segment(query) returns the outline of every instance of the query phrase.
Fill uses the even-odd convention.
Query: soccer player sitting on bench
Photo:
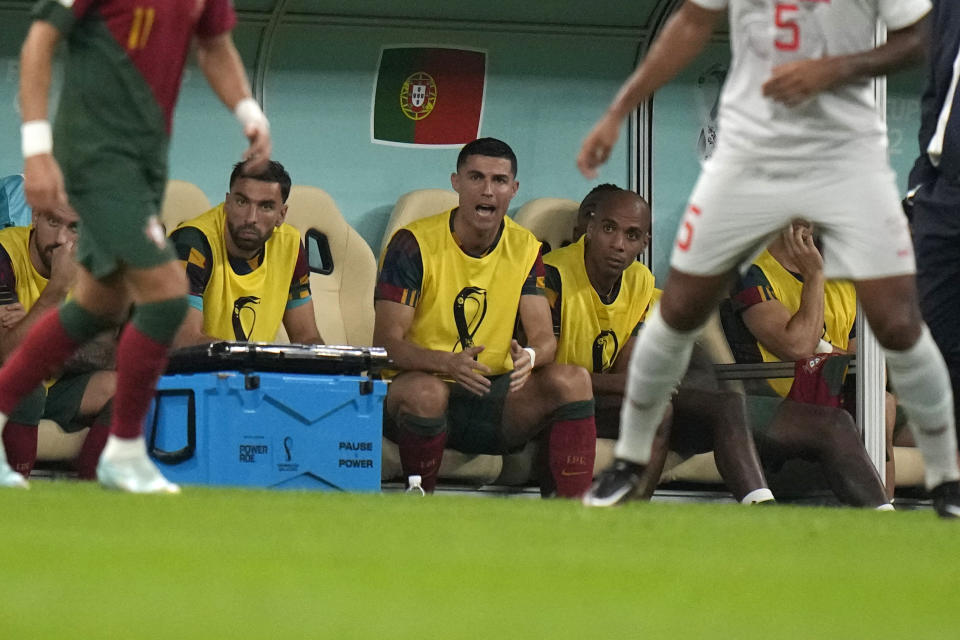
[[[243,163],[236,164],[231,174],[225,201],[204,214],[183,223],[170,235],[178,256],[185,266],[188,279],[190,310],[173,344],[176,348],[222,340],[273,342],[282,323],[292,344],[322,343],[310,297],[309,270],[303,243],[297,229],[284,223],[291,184],[290,176],[279,162],[271,161],[262,172],[254,174],[245,173]]]
[[[2,435],[10,466],[25,477],[29,476],[36,460],[38,443],[38,421],[43,418],[51,419],[68,433],[91,427],[73,464],[81,479],[90,480],[96,478],[96,464],[109,434],[111,402],[116,386],[114,363],[116,331],[110,330],[80,349],[66,364],[50,386],[40,385],[22,400],[11,414]],[[0,231],[0,355],[4,361],[20,344],[27,332],[47,310],[57,308],[76,281],[77,266],[74,260],[79,215],[67,205],[53,211],[33,210],[31,226],[25,227],[10,227]]]
[[[548,428],[549,471],[541,480],[541,493],[576,498],[588,488],[592,478],[596,445],[593,399],[589,375],[582,367],[553,363],[556,346],[544,290],[540,242],[532,234],[504,216],[518,188],[516,157],[508,145],[491,137],[472,141],[461,150],[451,181],[460,203],[452,210],[418,220],[395,232],[384,253],[377,284],[374,344],[386,348],[399,371],[390,386],[386,400],[387,420],[396,424],[396,436],[404,475],[421,475],[423,489],[433,491],[445,445],[469,453],[502,454],[516,450]],[[526,337],[526,348],[514,337],[517,318]]]
[[[797,222],[790,225],[754,262],[739,282],[729,304],[723,303],[725,331],[738,362],[801,360],[820,352],[853,350],[850,338],[856,313],[856,294],[850,281],[826,281],[823,271],[823,260],[814,240],[812,227],[808,223]],[[819,462],[837,497],[843,502],[859,506],[879,506],[888,504],[880,479],[867,454],[851,416],[841,409],[795,401],[787,397],[793,383],[792,377],[763,381],[748,398],[755,440],[764,462],[774,469],[788,458],[798,457]],[[775,425],[768,416],[784,407],[791,411],[822,412],[820,419],[780,421]]]
[[[544,256],[547,293],[552,309],[554,332],[558,339],[557,362],[585,366],[590,371],[597,405],[596,417],[598,436],[610,438],[618,437],[620,412],[626,380],[627,364],[644,315],[657,298],[653,274],[635,258],[647,248],[652,218],[649,206],[638,194],[607,184],[585,196],[575,235],[582,229],[586,234],[568,247],[552,251]],[[744,423],[742,400],[738,393],[720,391],[705,354],[701,353],[693,361],[690,374],[684,379],[654,443],[651,464],[647,466],[640,496],[648,498],[658,482],[668,447],[685,456],[714,449],[717,465],[735,498],[750,504],[774,499],[764,480],[749,431]]]

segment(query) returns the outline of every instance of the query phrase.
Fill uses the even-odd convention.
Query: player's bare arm
[[[171,346],[174,349],[204,344],[209,344],[218,340],[210,336],[203,331],[203,313],[198,308],[190,307]]]
[[[925,18],[905,28],[889,32],[886,43],[873,49],[854,54],[791,62],[774,68],[770,78],[763,84],[763,95],[792,107],[824,91],[854,80],[879,76],[918,64],[923,61],[926,49],[927,19]]]
[[[308,302],[286,310],[283,316],[283,324],[291,343],[304,344],[324,344],[318,329],[313,304]]]
[[[244,135],[248,138],[249,146],[242,158],[248,162],[247,172],[255,173],[263,169],[270,158],[272,151],[272,143],[267,119],[253,100],[243,63],[234,45],[231,34],[227,33],[212,37],[197,39],[198,51],[198,63],[211,87],[223,103],[235,113],[243,125]]]
[[[779,300],[768,300],[752,306],[744,311],[742,315],[744,322],[756,339],[780,359],[786,361],[795,361],[815,353],[824,330],[825,281],[822,257],[813,242],[809,227],[805,225],[792,225],[782,233],[784,245],[791,262],[791,268],[798,270],[804,281],[799,308],[793,315]]]
[[[385,348],[398,369],[405,371],[421,371],[449,376],[469,391],[477,395],[486,395],[489,391],[491,384],[485,374],[489,375],[492,371],[484,364],[476,361],[475,357],[483,350],[484,346],[473,346],[456,353],[423,348],[405,338],[413,323],[416,308],[386,300],[376,300],[375,305],[376,316],[373,340],[373,345]]]
[[[556,339],[553,332],[552,318],[548,301],[544,295],[521,295],[518,312],[521,324],[527,339],[527,347],[533,350],[535,354],[532,363],[530,354],[514,341],[511,350],[515,370],[511,373],[510,392],[516,391],[524,385],[532,372],[534,367],[553,362],[556,354]]]
[[[598,167],[606,161],[619,136],[620,127],[625,117],[690,63],[704,48],[724,12],[705,9],[688,0],[673,14],[639,66],[623,85],[606,112],[584,140],[577,161],[580,170],[587,178],[595,178]]]
[[[48,118],[48,103],[52,62],[56,46],[60,39],[60,33],[51,23],[37,20],[33,22],[21,50],[20,71],[20,106],[24,127],[24,188],[27,201],[33,209],[55,210],[67,202],[63,176],[57,163],[52,154],[52,140]]]

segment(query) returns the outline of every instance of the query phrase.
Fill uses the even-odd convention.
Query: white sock
[[[906,351],[884,350],[892,384],[899,402],[905,409],[910,419],[909,424],[924,460],[925,472],[925,483],[928,490],[946,481],[960,479],[960,470],[957,465],[957,445],[954,420],[953,401],[949,376],[945,363],[928,330],[924,324],[919,340]]]
[[[115,460],[142,457],[146,455],[145,441],[143,436],[131,439],[119,438],[111,433],[100,457]]]
[[[751,491],[739,501],[743,504],[748,505],[775,500],[774,496],[768,488],[761,488]]]
[[[888,511],[892,512],[896,510],[892,503],[885,503],[875,508],[875,510],[880,511]]]
[[[657,304],[640,332],[630,360],[626,394],[622,405],[620,423],[620,436],[615,449],[615,457],[646,465],[649,461],[653,441],[658,427],[664,416],[673,390],[680,381],[688,366],[694,343],[699,333],[699,329],[687,332],[676,331],[663,320]]]

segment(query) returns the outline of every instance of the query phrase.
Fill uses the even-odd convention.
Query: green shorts
[[[47,391],[44,385],[38,385],[31,393],[24,397],[11,413],[8,417],[10,422],[25,425],[36,425],[43,416],[45,408],[47,395]]]
[[[767,432],[771,427],[775,416],[784,399],[778,395],[762,395],[748,394],[745,396],[746,404],[746,411],[749,425],[753,432],[762,434]]]
[[[124,266],[143,269],[158,266],[175,259],[175,254],[159,222],[159,215],[167,179],[168,136],[162,128],[145,126],[153,119],[134,114],[126,116],[115,110],[108,113],[93,113],[73,99],[68,110],[62,104],[57,118],[55,136],[57,143],[55,153],[63,171],[69,199],[81,218],[80,233],[77,248],[77,261],[96,278],[103,278]],[[156,122],[163,123],[161,114]]]
[[[448,437],[447,446],[462,452],[472,454],[502,454],[507,452],[501,433],[503,410],[510,383],[510,374],[503,374],[491,378],[491,391],[486,395],[481,397],[473,394],[458,384],[449,383],[450,389],[447,413]]]
[[[47,393],[46,408],[42,417],[55,421],[66,433],[72,433],[83,429],[90,425],[86,422],[80,421],[78,417],[84,393],[95,371],[91,371],[83,373],[65,376],[57,380]]]
[[[65,431],[69,433],[78,431],[88,426],[76,420],[86,388],[94,372],[88,372],[80,374],[66,376],[59,379],[48,389],[43,386],[39,386],[23,399],[10,415],[10,421],[27,425],[35,425],[43,418],[53,420]]]

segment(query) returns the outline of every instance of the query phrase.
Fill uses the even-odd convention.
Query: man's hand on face
[[[796,266],[803,277],[809,278],[822,273],[824,268],[823,259],[814,242],[813,235],[813,230],[809,225],[793,223],[784,232],[784,240],[787,253],[791,260]]]
[[[76,280],[77,272],[77,267],[75,259],[75,241],[70,240],[54,248],[52,252],[51,267],[51,271],[48,286],[56,286],[60,291],[65,292],[72,288]]]

